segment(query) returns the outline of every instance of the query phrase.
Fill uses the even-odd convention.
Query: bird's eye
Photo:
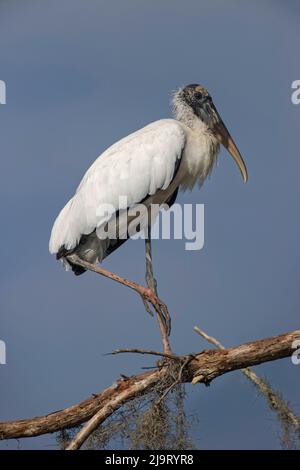
[[[195,94],[195,98],[198,100],[202,100],[203,96],[204,95],[200,92],[196,92]]]

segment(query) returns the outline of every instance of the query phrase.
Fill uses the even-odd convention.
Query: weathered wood
[[[86,400],[80,403],[59,411],[43,416],[23,420],[0,422],[0,439],[6,439],[30,437],[56,432],[60,430],[76,426],[89,420],[101,409],[105,411],[101,417],[101,423],[119,407],[136,397],[147,393],[168,374],[167,366],[158,369],[118,381],[110,387]],[[292,344],[295,340],[300,340],[300,329],[285,334],[243,344],[239,346],[222,350],[206,350],[197,354],[187,365],[182,377],[185,382],[191,382],[195,380],[207,384],[217,377],[231,371],[290,356],[294,352]],[[186,356],[181,359],[184,361]]]

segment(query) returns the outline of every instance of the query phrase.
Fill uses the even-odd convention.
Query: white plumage
[[[86,172],[75,194],[60,212],[53,226],[49,245],[50,253],[59,255],[67,266],[64,254],[77,250],[80,257],[94,263],[102,260],[109,252],[110,240],[99,240],[94,231],[108,221],[98,209],[104,204],[111,204],[116,213],[119,209],[119,196],[126,196],[129,208],[141,202],[147,205],[154,203],[162,204],[170,199],[178,187],[191,188],[198,181],[202,183],[211,170],[218,154],[220,138],[214,134],[210,124],[216,116],[208,113],[203,104],[201,118],[188,98],[196,94],[210,97],[204,88],[196,85],[191,85],[175,93],[173,104],[176,119],[165,119],[154,122],[122,139],[103,152]]]
[[[185,135],[179,124],[173,120],[163,120],[152,123],[140,130],[128,136],[111,146],[101,155],[95,161],[85,174],[75,194],[61,212],[55,222],[50,239],[50,253],[57,253],[63,244],[67,250],[75,247],[79,241],[82,234],[89,234],[102,223],[101,218],[97,214],[97,209],[102,204],[110,204],[114,206],[115,210],[119,210],[119,196],[126,196],[130,206],[140,202],[148,195],[154,195],[158,189],[167,189],[172,180],[177,163],[180,158],[185,142]]]

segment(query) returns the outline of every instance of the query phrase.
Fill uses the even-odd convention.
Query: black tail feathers
[[[74,264],[70,261],[68,259],[68,262],[70,265],[73,272],[76,276],[78,276],[86,272],[86,269],[78,265]],[[64,257],[73,253],[73,250],[68,250],[63,247],[61,247],[56,255],[56,259],[58,260]]]
[[[86,272],[86,268],[85,270],[83,267],[70,263],[70,261],[68,261],[71,266],[73,273],[77,276],[78,276]]]

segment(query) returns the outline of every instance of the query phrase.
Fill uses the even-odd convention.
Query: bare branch
[[[299,433],[300,431],[300,419],[296,416],[282,397],[278,393],[274,391],[266,381],[261,378],[250,368],[245,368],[240,370],[258,389],[262,393],[266,399],[271,409],[280,415],[279,417],[281,421],[290,423]],[[209,335],[199,328],[200,327],[195,326],[194,329],[197,333],[210,343],[220,349],[224,350],[225,348],[217,339]]]
[[[173,354],[170,354],[156,351],[147,349],[138,349],[132,348],[134,349],[128,348],[124,348],[120,349],[116,349],[111,352],[112,353],[108,353],[105,355],[114,355],[124,353],[135,353],[140,354],[153,355],[163,357],[167,357],[165,358],[176,360],[180,360],[180,357],[177,356]]]
[[[7,439],[29,437],[56,432],[60,430],[77,426],[89,420],[99,411],[104,409],[101,422],[122,405],[136,397],[149,392],[157,384],[168,376],[168,365],[124,380],[119,380],[109,388],[76,405],[47,415],[24,420],[10,421],[0,423],[0,439]],[[195,378],[201,376],[200,381],[206,384],[211,382],[215,378],[231,371],[290,356],[294,351],[292,345],[295,340],[300,340],[300,329],[288,333],[248,343],[235,347],[222,350],[206,350],[195,355],[186,367],[182,380],[186,382],[192,382]],[[121,399],[117,398],[121,395]]]
[[[122,391],[109,400],[107,404],[97,411],[97,412],[85,425],[77,434],[71,442],[66,448],[66,450],[75,450],[79,449],[86,440],[99,425],[105,421],[111,414],[122,406],[122,404],[128,401],[138,395],[144,391],[145,387],[149,387],[149,380],[151,383],[151,377],[145,377],[144,379],[132,384],[130,390],[126,389]]]
[[[210,336],[202,330],[197,326],[195,326],[194,328],[194,332],[195,331],[207,341],[215,346],[220,349],[225,349],[225,347],[215,338],[211,336]]]

